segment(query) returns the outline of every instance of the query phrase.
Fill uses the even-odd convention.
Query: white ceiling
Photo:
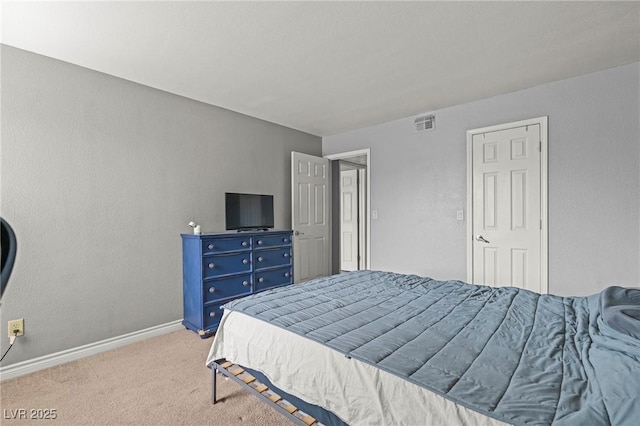
[[[310,133],[324,136],[430,111],[633,62],[640,61],[640,2],[631,2],[167,2],[56,2],[2,2],[2,43],[24,49]]]

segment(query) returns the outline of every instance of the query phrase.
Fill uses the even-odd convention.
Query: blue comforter
[[[385,272],[360,271],[338,275],[264,292],[228,303],[224,308],[241,312],[314,340],[340,352],[394,374],[486,415],[512,424],[605,425],[635,425],[640,423],[640,289],[609,288],[597,295],[586,297],[563,297],[539,294],[511,287],[495,288]]]

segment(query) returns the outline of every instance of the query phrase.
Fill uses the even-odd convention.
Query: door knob
[[[295,233],[294,231],[295,236],[304,235],[304,233],[296,230]]]
[[[485,239],[482,235],[476,235],[475,238],[476,241],[485,243],[489,243],[489,241]]]

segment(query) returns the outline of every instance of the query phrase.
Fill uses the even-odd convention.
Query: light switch
[[[373,220],[377,220],[378,218],[378,212],[377,210],[373,210],[372,213],[372,218]]]
[[[464,219],[464,210],[457,210],[456,215],[457,222],[458,221],[463,221]]]

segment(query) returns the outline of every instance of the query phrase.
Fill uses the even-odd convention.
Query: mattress
[[[629,424],[640,415],[640,366],[634,318],[633,290],[609,289],[601,294],[585,298],[567,298],[538,294],[514,288],[495,288],[382,272],[361,271],[322,279],[237,300],[225,306],[225,314],[213,344],[209,361],[222,357],[261,371],[277,386],[310,402],[325,407],[350,424],[490,424],[499,421],[517,424]]]
[[[331,412],[349,425],[465,425],[494,426],[506,424],[459,405],[441,396],[363,362],[345,357],[341,354],[323,345],[242,313],[226,310],[214,339],[206,365],[222,357],[244,366],[260,371],[278,388],[311,404],[318,405]]]

